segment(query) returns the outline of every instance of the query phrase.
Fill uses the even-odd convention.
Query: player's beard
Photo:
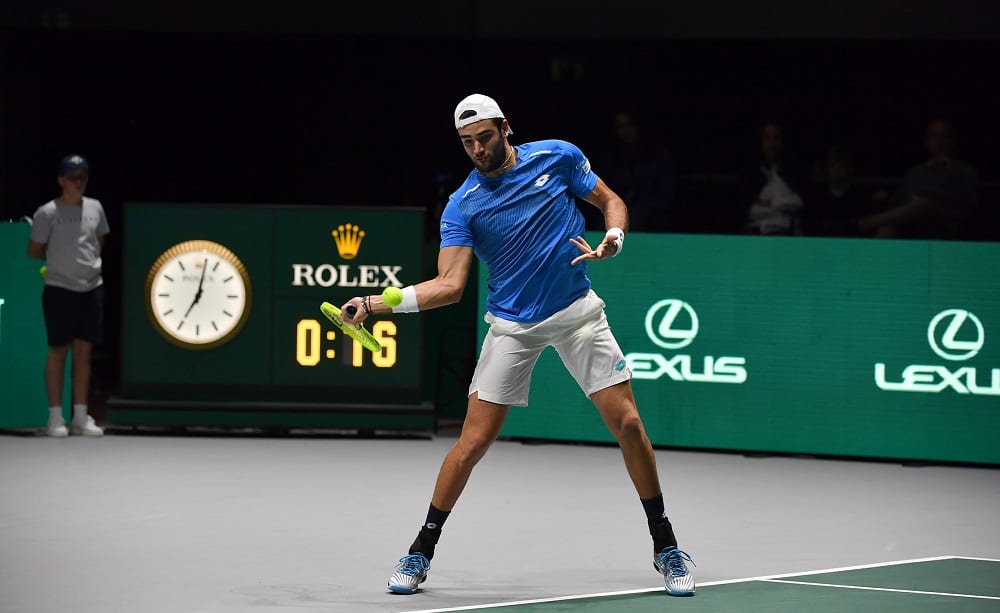
[[[505,140],[501,138],[494,150],[490,152],[490,156],[486,159],[486,166],[481,166],[477,161],[473,160],[479,171],[485,174],[495,171],[501,168],[506,161],[507,152],[505,145]]]

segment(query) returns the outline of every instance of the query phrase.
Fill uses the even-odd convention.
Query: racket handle
[[[344,310],[344,312],[348,317],[353,319],[357,312],[357,308],[353,305],[348,305]]]

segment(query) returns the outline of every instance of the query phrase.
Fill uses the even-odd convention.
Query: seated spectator
[[[809,192],[806,205],[803,211],[804,232],[810,236],[847,237],[859,235],[858,224],[859,220],[872,211],[871,195],[862,192],[853,182],[854,172],[853,160],[850,154],[844,149],[833,147],[828,150],[824,180],[818,187]]]
[[[978,174],[970,165],[951,156],[953,137],[951,125],[947,120],[935,119],[929,123],[924,141],[929,155],[928,160],[911,168],[902,179],[900,187],[889,201],[887,210],[862,218],[859,223],[859,228],[863,234],[881,237],[897,237],[957,239],[966,237],[968,223],[977,208],[977,194]]]
[[[629,230],[641,232],[666,232],[672,229],[671,208],[673,202],[675,186],[675,175],[672,157],[666,147],[645,135],[632,114],[623,111],[614,114],[614,142],[604,157],[598,160],[594,167],[599,176],[621,196],[629,210]],[[591,220],[592,215],[588,215],[588,228],[604,230],[603,218]]]
[[[792,163],[784,158],[784,141],[781,127],[774,123],[768,123],[762,128],[760,159],[740,180],[743,202],[749,203],[744,224],[744,232],[758,234],[800,234],[798,215],[804,203],[800,195],[801,176]]]

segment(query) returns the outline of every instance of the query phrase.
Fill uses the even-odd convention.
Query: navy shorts
[[[62,288],[47,285],[43,290],[42,302],[49,346],[60,347],[70,345],[75,338],[97,344],[102,340],[103,326],[103,285],[86,292],[76,292]]]

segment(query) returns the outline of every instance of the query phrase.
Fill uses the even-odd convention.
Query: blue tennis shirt
[[[473,170],[462,186],[450,196],[441,219],[441,246],[472,246],[477,257],[487,265],[489,273],[487,307],[490,312],[506,320],[528,323],[540,321],[565,308],[589,290],[591,283],[586,274],[586,261],[571,267],[571,260],[582,253],[568,240],[584,233],[584,220],[572,196],[584,197],[592,192],[598,180],[580,149],[567,141],[546,140],[517,145],[517,164],[497,178],[488,178]]]

